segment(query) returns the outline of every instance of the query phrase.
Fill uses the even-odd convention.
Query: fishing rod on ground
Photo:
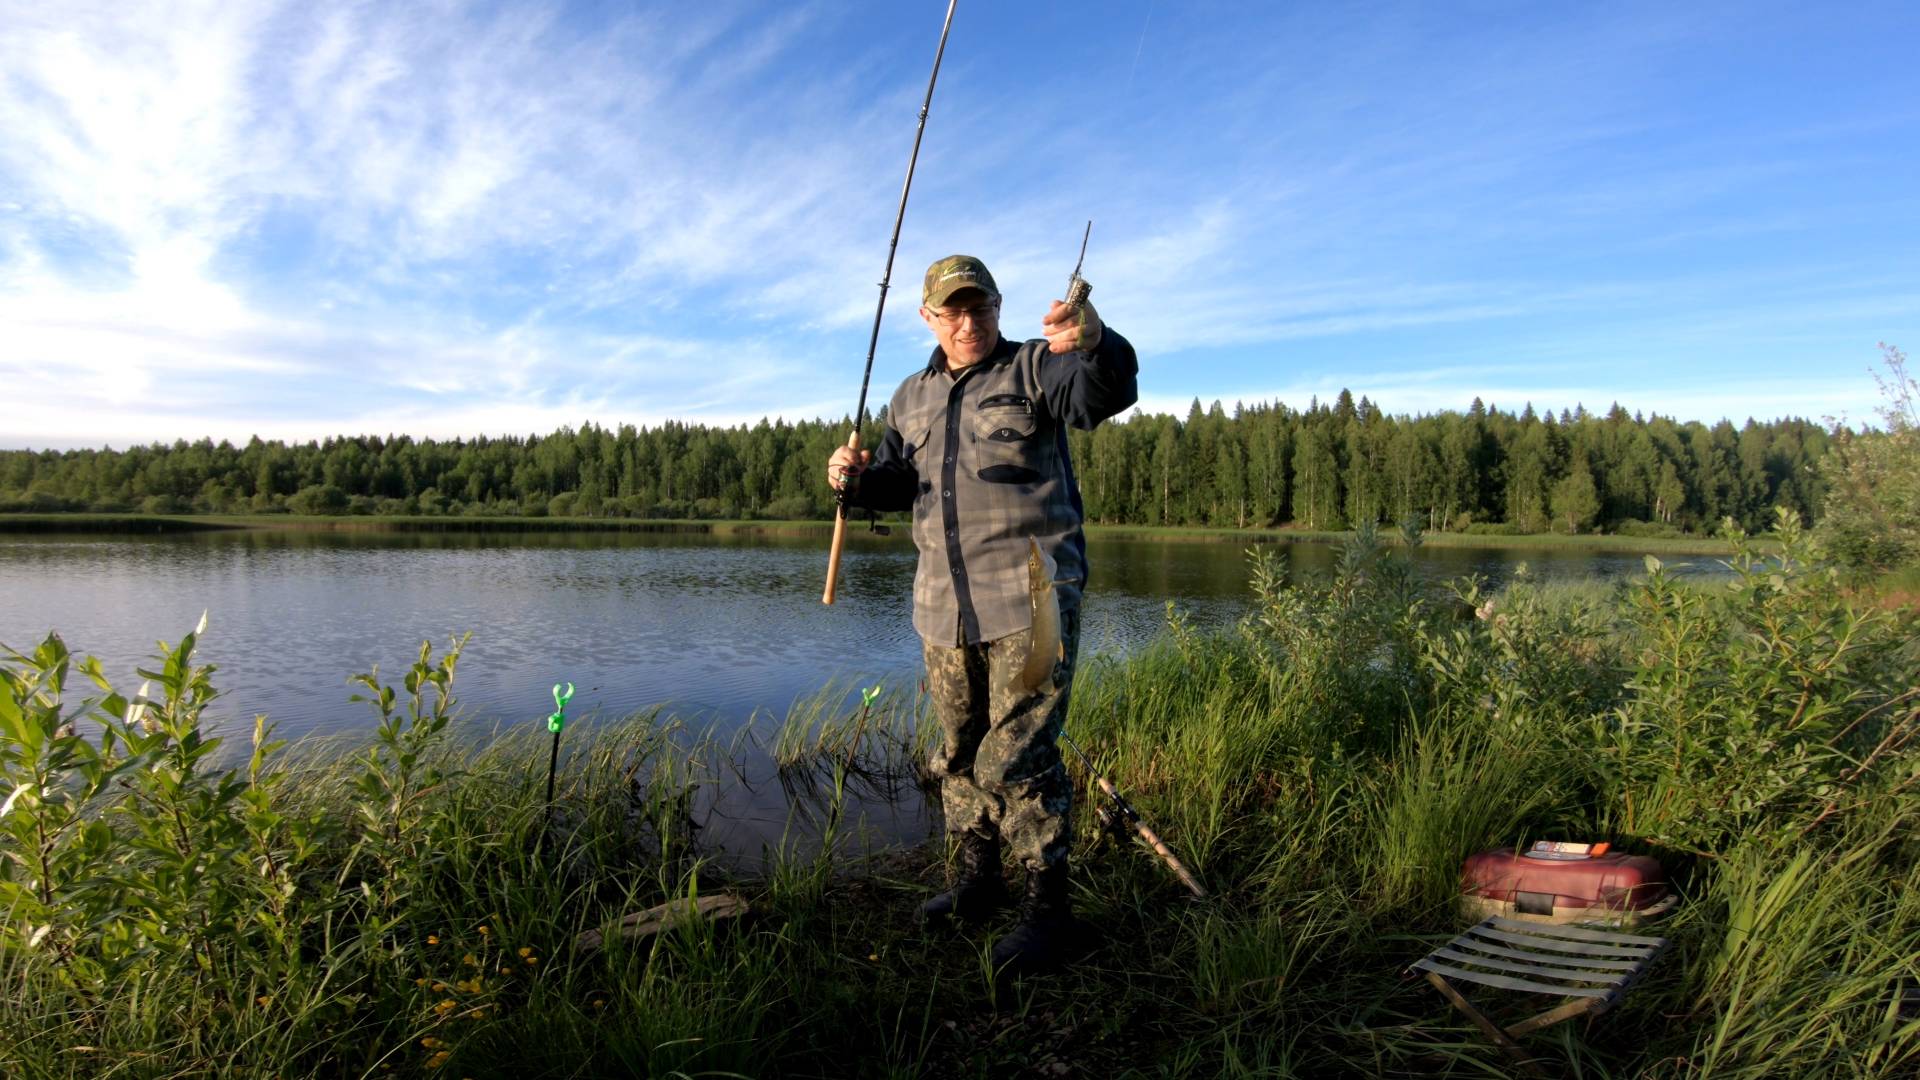
[[[847,445],[857,455],[860,448],[860,429],[864,423],[867,394],[901,228],[933,94],[957,2],[950,0],[924,99],[919,111],[916,132],[893,228],[879,295],[853,427]],[[823,604],[834,604],[849,508],[845,500],[851,485],[857,482],[857,476],[849,474],[842,477],[823,599]]]
[[[1102,827],[1114,833],[1123,833],[1129,825],[1140,838],[1169,868],[1197,899],[1206,899],[1209,894],[1193,873],[1184,865],[1171,849],[1146,822],[1141,814],[1119,792],[1116,786],[1096,769],[1091,760],[1066,731],[1062,730],[1060,736],[1081,760],[1089,777],[1107,797],[1111,806],[1097,807],[1096,813]]]

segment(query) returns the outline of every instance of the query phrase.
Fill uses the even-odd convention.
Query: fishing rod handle
[[[1136,820],[1133,825],[1140,836],[1169,867],[1197,899],[1206,899],[1208,895],[1207,891],[1171,850],[1144,821]]]
[[[822,602],[826,605],[834,605],[848,516],[846,504],[840,501],[836,509],[835,525],[830,548],[829,562]],[[847,444],[848,448],[857,452],[862,444],[857,426],[851,433]],[[843,474],[842,483],[847,481]]]

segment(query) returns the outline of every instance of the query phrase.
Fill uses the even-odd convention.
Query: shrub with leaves
[[[55,959],[63,976],[96,986],[113,973],[91,944],[96,927],[112,913],[115,897],[110,883],[116,836],[101,811],[116,798],[115,780],[141,763],[119,751],[126,726],[105,713],[130,709],[124,699],[70,701],[68,684],[75,664],[60,636],[51,633],[30,655],[7,650],[7,664],[0,668],[0,730],[0,781],[7,793],[0,807],[0,831],[8,841],[0,847],[0,946],[10,951],[37,951]],[[79,734],[77,721],[100,724],[98,741]]]
[[[252,752],[243,769],[219,764],[223,739],[205,733],[204,710],[218,696],[211,683],[215,667],[193,662],[202,623],[175,644],[160,642],[158,668],[138,672],[147,680],[131,699],[117,693],[94,658],[77,664],[103,695],[96,699],[68,700],[72,659],[58,635],[50,635],[31,655],[9,651],[0,706],[0,774],[13,791],[0,817],[6,870],[0,889],[10,915],[0,941],[49,959],[62,981],[86,993],[108,992],[127,970],[162,961],[226,981],[257,966],[284,967],[297,951],[299,878],[316,851],[321,822],[289,816],[275,793],[285,777],[267,764],[278,747],[263,716],[254,722]]]
[[[1836,424],[1829,454],[1820,464],[1828,489],[1818,530],[1839,563],[1857,572],[1881,572],[1920,562],[1920,384],[1907,372],[1905,354],[1897,347],[1881,344],[1886,374],[1876,375],[1884,400],[1880,413],[1886,430],[1857,432]]]
[[[379,912],[390,910],[438,860],[429,829],[436,819],[430,799],[451,777],[436,755],[440,736],[453,716],[455,701],[452,691],[455,668],[467,637],[461,636],[435,661],[430,642],[422,642],[418,657],[402,679],[406,695],[403,709],[393,686],[380,684],[377,668],[351,680],[367,692],[351,696],[353,701],[371,703],[379,718],[373,743],[362,755],[362,769],[355,779],[353,807],[359,838],[343,875],[357,874],[362,859],[371,863],[360,887]]]
[[[1646,582],[1628,594],[1634,653],[1626,701],[1600,721],[1598,760],[1626,830],[1682,849],[1710,850],[1758,831],[1799,831],[1826,807],[1846,802],[1872,774],[1871,749],[1901,724],[1900,702],[1911,696],[1896,658],[1903,643],[1888,612],[1849,603],[1837,587],[1839,575],[1790,511],[1779,511],[1777,551],[1761,552],[1736,531],[1732,579],[1713,589],[1685,587],[1651,556]]]
[[[1348,736],[1371,740],[1391,736],[1370,721],[1392,718],[1418,683],[1417,632],[1433,614],[1428,592],[1403,552],[1387,544],[1371,526],[1364,526],[1339,549],[1333,569],[1323,580],[1288,586],[1284,558],[1254,548],[1249,551],[1254,610],[1239,627],[1278,700],[1291,712],[1346,731]],[[1409,525],[1401,534],[1405,549],[1419,546],[1420,532]]]

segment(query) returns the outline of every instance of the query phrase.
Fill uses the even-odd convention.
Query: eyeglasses
[[[945,309],[927,309],[943,326],[952,327],[959,326],[963,319],[970,316],[975,324],[983,324],[997,318],[998,308],[997,302],[989,302],[965,308]]]

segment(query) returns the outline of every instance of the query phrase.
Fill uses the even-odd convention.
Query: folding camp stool
[[[1525,922],[1491,916],[1410,966],[1409,972],[1418,971],[1456,1007],[1466,1014],[1493,1042],[1528,1066],[1528,1059],[1516,1041],[1522,1036],[1579,1015],[1597,1015],[1613,1007],[1668,945],[1667,939],[1592,930],[1580,927]],[[1571,999],[1511,1025],[1499,1026],[1460,992],[1450,979],[1498,988]]]

